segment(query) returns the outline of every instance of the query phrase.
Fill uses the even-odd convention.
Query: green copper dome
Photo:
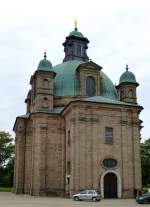
[[[54,72],[57,74],[54,81],[54,95],[57,96],[71,96],[82,95],[82,93],[80,89],[80,84],[78,74],[76,71],[76,70],[80,64],[85,63],[85,62],[77,60],[74,60],[70,61],[64,62],[61,64],[57,65],[53,67]],[[101,82],[100,88],[101,92],[101,96],[111,99],[116,100],[118,100],[118,97],[116,89],[112,82],[106,75],[106,74],[101,71],[100,74],[100,84]]]
[[[52,69],[52,63],[48,60],[46,58],[46,51],[44,54],[44,59],[40,61],[37,69],[38,70],[51,71]]]
[[[120,77],[119,84],[124,83],[133,83],[138,84],[136,81],[136,80],[135,76],[132,72],[128,71],[128,66],[126,66],[126,70]]]
[[[74,30],[75,31],[70,32],[69,36],[74,36],[82,38],[84,38],[84,37],[81,32],[80,33],[76,27]]]
[[[117,91],[114,85],[110,79],[109,78],[104,72],[100,71],[100,84],[101,96],[103,96],[103,97],[115,100],[118,100],[118,96]]]

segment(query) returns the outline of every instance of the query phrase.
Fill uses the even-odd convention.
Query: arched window
[[[105,130],[105,143],[108,144],[113,144],[113,128],[110,127],[106,127]]]
[[[131,88],[128,93],[130,98],[134,97],[133,96],[133,90]]]
[[[70,146],[70,130],[68,130],[68,146]]]
[[[120,92],[120,98],[121,100],[124,96],[124,91],[122,89]]]
[[[44,97],[43,102],[43,106],[44,108],[48,108],[48,101],[47,97]]]
[[[86,80],[86,92],[88,96],[94,96],[95,92],[95,81],[93,77],[89,76],[88,76]]]
[[[44,88],[48,88],[49,86],[49,81],[46,79],[44,79],[43,82],[43,86]]]
[[[67,174],[70,175],[71,173],[71,162],[69,160],[67,163]]]
[[[77,45],[77,56],[81,56],[81,45]]]

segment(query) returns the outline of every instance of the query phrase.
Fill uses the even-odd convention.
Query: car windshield
[[[95,192],[91,191],[88,191],[88,194],[93,194]]]
[[[86,191],[81,191],[80,194],[86,194]]]

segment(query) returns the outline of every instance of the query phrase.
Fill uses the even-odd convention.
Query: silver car
[[[76,201],[83,200],[91,200],[97,202],[95,201],[100,201],[101,197],[99,193],[95,190],[86,190],[82,191],[77,194],[73,195],[73,199]]]

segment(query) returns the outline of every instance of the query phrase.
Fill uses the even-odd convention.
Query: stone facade
[[[16,152],[14,182],[14,192],[22,194],[39,195],[71,196],[78,191],[86,189],[95,189],[101,192],[102,197],[106,197],[107,192],[118,198],[133,198],[135,190],[141,190],[141,176],[140,153],[139,145],[140,139],[140,124],[139,113],[143,108],[137,104],[136,97],[136,90],[137,84],[124,84],[120,83],[117,88],[119,93],[123,90],[134,89],[135,93],[126,93],[126,97],[123,98],[117,94],[117,98],[112,98],[114,88],[110,88],[109,97],[104,92],[104,88],[111,84],[108,79],[106,85],[104,82],[102,67],[90,61],[80,64],[75,70],[79,83],[80,94],[64,95],[62,89],[62,96],[56,96],[57,80],[55,80],[59,74],[55,67],[51,70],[38,69],[30,79],[31,89],[26,99],[27,109],[26,115],[17,117],[14,127],[16,135]],[[92,97],[88,97],[87,90],[91,90],[87,86],[87,77],[93,77],[94,81],[94,93]],[[114,194],[108,188],[106,178],[108,174],[112,174],[116,176],[116,181],[110,181],[109,185],[116,185],[116,189]],[[110,144],[106,141],[106,128],[112,129],[111,140]],[[114,166],[105,166],[103,161],[111,159],[115,160],[117,164]]]

